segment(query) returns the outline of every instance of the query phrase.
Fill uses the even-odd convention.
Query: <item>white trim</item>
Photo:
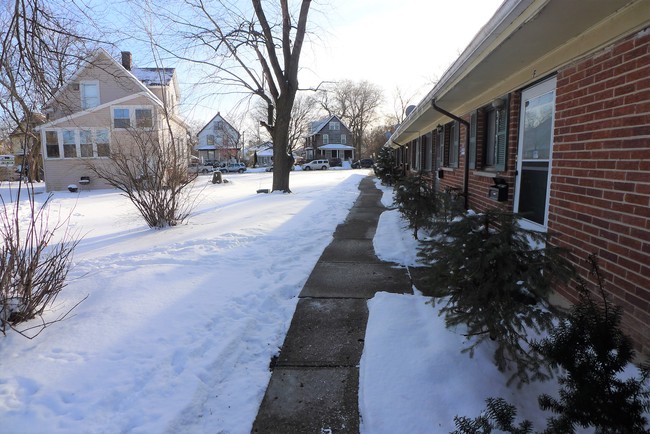
[[[79,83],[79,89],[81,105],[82,110],[88,110],[97,107],[101,104],[101,99],[100,82],[97,80],[80,80]],[[93,85],[96,87],[97,97],[96,95],[97,100],[97,104],[91,107],[86,107],[84,103],[86,98],[85,97],[85,90],[87,85]]]
[[[111,106],[116,105],[125,105],[123,103],[142,96],[149,97],[146,93],[141,92],[134,94],[106,103],[105,103],[91,109],[78,112],[72,114],[52,121],[45,124],[39,126],[34,129],[39,130],[53,127],[62,122],[68,122],[85,115],[99,111]],[[152,103],[157,104],[162,107],[160,100],[156,98]]]
[[[44,161],[51,161],[74,160],[97,158],[108,158],[108,156],[99,156],[97,146],[98,142],[97,139],[99,131],[106,131],[109,148],[110,152],[110,144],[111,130],[107,127],[83,127],[75,126],[73,127],[62,127],[42,129],[40,132],[41,136],[41,140],[44,145],[42,148],[42,156]],[[81,157],[81,135],[80,133],[82,130],[87,131],[91,131],[91,142],[93,149],[93,157]],[[63,135],[63,131],[73,131],[74,135],[74,140],[76,155],[75,157],[65,157]],[[49,157],[47,151],[46,135],[49,131],[57,133],[57,142],[59,153],[59,157]]]
[[[523,153],[523,139],[524,129],[523,125],[524,119],[525,102],[530,99],[544,95],[553,92],[553,113],[550,126],[551,136],[551,142],[549,145],[549,154],[548,159],[540,159],[539,162],[548,161],[548,170],[543,224],[536,223],[523,217],[520,218],[520,225],[525,228],[542,232],[546,232],[548,228],[548,220],[551,185],[551,179],[552,159],[554,136],[555,110],[555,105],[556,77],[553,77],[523,90],[521,97],[521,106],[519,116],[519,120],[520,126],[518,140],[517,173],[513,209],[515,213],[519,213],[519,207],[521,188]]]
[[[137,129],[144,129],[148,130],[153,129],[156,125],[153,106],[145,105],[113,105],[110,110],[111,118],[111,129],[115,129],[119,130],[132,128]],[[151,119],[152,123],[151,127],[138,127],[135,113],[137,109],[138,110],[143,110],[143,109],[151,111]],[[114,114],[116,109],[124,110],[128,110],[129,116],[129,126],[125,128],[126,127],[115,127],[115,118]]]

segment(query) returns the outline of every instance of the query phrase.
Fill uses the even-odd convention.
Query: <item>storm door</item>
[[[514,209],[523,219],[522,224],[531,229],[546,231],[550,185],[550,176],[555,107],[555,97],[556,79],[552,78],[523,91],[520,115],[520,126],[518,146],[517,173],[518,173],[515,197]]]

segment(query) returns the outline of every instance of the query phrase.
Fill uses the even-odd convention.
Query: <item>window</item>
[[[128,128],[131,126],[130,119],[129,108],[114,108],[113,110],[114,128]]]
[[[215,142],[215,136],[213,135],[207,135],[206,138],[206,144],[210,146],[214,146]]]
[[[445,127],[439,126],[438,129],[437,138],[436,161],[436,167],[441,167],[444,165],[445,145]]]
[[[153,116],[152,109],[148,108],[140,108],[135,110],[135,123],[137,128],[153,128]]]
[[[342,145],[346,145],[347,143],[347,138],[345,134],[342,134],[341,137],[341,143]]]
[[[323,134],[322,138],[323,140],[323,145],[328,145],[329,143],[329,135],[327,134]]]
[[[335,121],[331,121],[329,125],[329,129],[332,131],[336,131],[340,130],[340,123]]]
[[[109,136],[107,129],[100,129],[96,130],[95,143],[96,141],[97,155],[99,157],[110,157]]]
[[[63,154],[64,158],[77,158],[76,137],[76,130],[63,130],[62,134],[63,140]]]
[[[92,134],[92,130],[80,130],[80,156],[83,158],[89,158],[93,157],[93,147]]]
[[[450,142],[448,159],[449,167],[456,168],[458,167],[459,153],[459,126],[458,122],[454,122],[449,126],[451,127],[450,134]]]
[[[58,139],[58,132],[50,130],[45,132],[46,153],[48,158],[60,158],[60,153]]]
[[[469,169],[476,169],[476,152],[477,138],[478,116],[478,112],[473,112],[470,117],[470,133],[469,142],[468,157]]]
[[[486,168],[492,168],[501,171],[505,170],[506,145],[506,112],[505,108],[497,108],[499,109],[489,110],[486,115],[486,132],[484,158],[484,164]]]
[[[88,82],[80,82],[81,107],[84,110],[99,106],[100,101],[99,94],[99,83],[95,81]]]
[[[424,170],[428,172],[432,171],[432,134],[428,132],[423,138],[423,145],[424,151],[423,149],[424,163]]]

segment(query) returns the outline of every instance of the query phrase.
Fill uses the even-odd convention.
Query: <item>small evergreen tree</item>
[[[418,240],[418,230],[430,226],[433,218],[437,211],[437,196],[430,179],[428,179],[420,173],[416,175],[405,177],[398,182],[395,188],[394,201],[403,217],[409,222],[409,228],[413,229],[413,237]]]
[[[484,214],[471,214],[448,223],[435,239],[423,243],[420,254],[430,266],[428,273],[429,283],[442,298],[443,306],[441,310],[448,328],[462,324],[466,325],[468,338],[473,342],[465,351],[472,356],[476,346],[488,339],[495,341],[497,345],[494,356],[496,366],[502,371],[514,365],[516,369],[510,380],[517,378],[521,384],[534,379],[547,379],[552,373],[539,353],[531,345],[527,335],[530,329],[538,333],[550,330],[554,316],[544,301],[554,280],[569,278],[572,269],[558,249],[545,244],[546,234],[521,229],[514,215],[490,210]]]
[[[382,183],[391,186],[395,184],[401,177],[401,174],[397,165],[393,150],[388,147],[382,147],[379,152],[374,168],[375,175],[380,179]]]
[[[603,288],[603,281],[595,256],[591,255],[589,259],[593,273],[596,277],[601,300],[600,304],[593,300],[584,281],[580,281],[580,301],[572,307],[569,317],[560,322],[549,338],[542,340],[539,346],[542,354],[554,365],[562,369],[563,374],[558,379],[561,386],[559,399],[544,394],[539,397],[540,407],[559,415],[550,419],[546,433],[574,433],[576,426],[595,427],[598,433],[649,433],[644,412],[650,410],[650,389],[644,385],[650,371],[648,366],[643,366],[641,378],[622,379],[618,376],[635,357],[631,339],[621,331],[620,326],[622,312],[619,306],[612,306]]]
[[[502,398],[487,398],[487,409],[484,413],[478,417],[473,419],[458,416],[454,417],[456,429],[452,434],[491,434],[493,430],[497,430],[513,434],[528,434],[532,433],[532,422],[525,420],[515,427],[514,423],[517,412],[515,406],[508,403]]]
[[[647,417],[643,414],[650,410],[650,390],[647,385],[650,369],[648,365],[641,366],[641,378],[622,379],[618,376],[634,357],[631,341],[620,329],[621,312],[620,307],[611,305],[604,291],[603,282],[595,256],[591,255],[589,259],[593,273],[596,277],[602,303],[594,302],[583,280],[579,279],[579,302],[572,307],[569,315],[554,328],[549,337],[536,344],[540,353],[554,366],[563,370],[558,380],[561,387],[557,399],[545,394],[538,397],[540,408],[551,411],[558,416],[547,419],[547,425],[542,434],[574,434],[577,426],[585,428],[594,427],[597,434],[649,434]],[[529,433],[530,421],[524,421],[518,427],[512,426],[516,413],[516,408],[501,398],[488,398],[486,412],[474,419],[456,416],[454,420],[457,429],[453,434],[490,433],[495,429],[514,434]]]

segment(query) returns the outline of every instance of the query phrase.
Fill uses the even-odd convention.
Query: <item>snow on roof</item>
[[[271,149],[267,149],[265,150],[257,151],[257,156],[260,157],[264,157],[268,156],[272,157],[273,155],[273,150]]]
[[[175,70],[174,68],[132,68],[131,73],[139,80],[147,86],[154,86],[169,85],[173,77]]]
[[[325,150],[352,150],[355,148],[352,146],[340,144],[329,144],[327,145],[319,146],[318,149]]]
[[[318,133],[334,116],[330,116],[330,117],[316,121],[312,122],[310,122],[309,127],[309,134],[310,136]]]

